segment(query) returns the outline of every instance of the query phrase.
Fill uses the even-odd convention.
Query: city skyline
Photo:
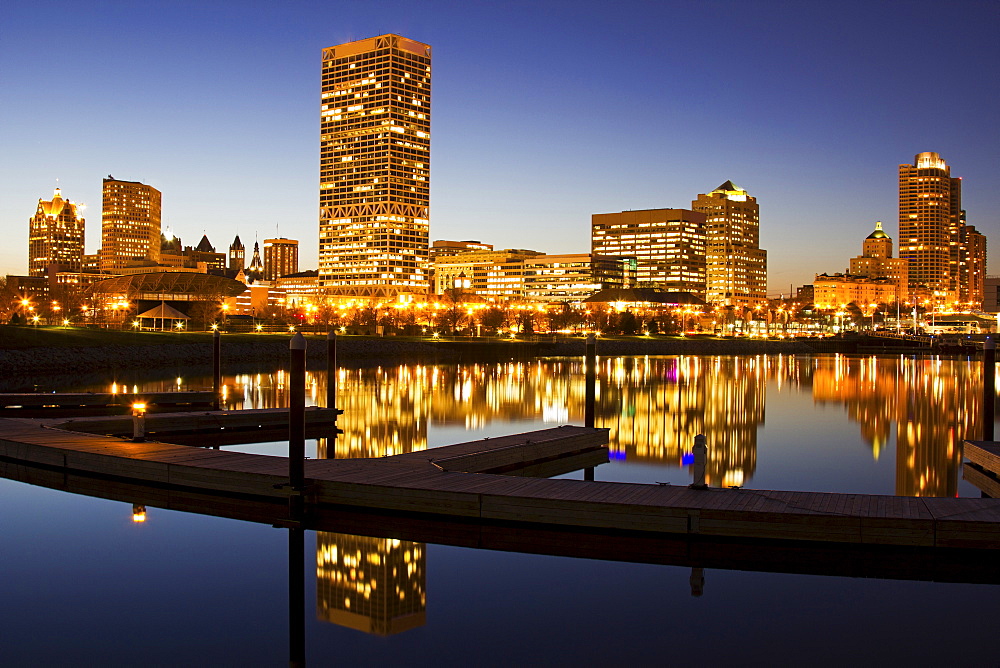
[[[876,220],[897,220],[896,167],[919,152],[936,151],[962,180],[968,223],[995,240],[1000,203],[989,185],[1000,175],[995,153],[997,130],[989,116],[1000,96],[996,82],[977,76],[975,63],[996,61],[997,48],[986,28],[998,10],[988,3],[961,3],[938,12],[898,11],[899,6],[789,7],[777,4],[684,6],[629,4],[615,11],[589,4],[530,4],[531,22],[508,10],[429,3],[418,12],[402,4],[386,3],[392,19],[370,18],[361,4],[348,4],[334,29],[312,20],[318,4],[307,2],[282,10],[231,2],[186,11],[168,3],[149,5],[163,33],[138,35],[146,14],[112,2],[94,11],[63,2],[11,9],[0,54],[6,77],[2,94],[10,120],[0,132],[7,156],[0,187],[0,220],[13,234],[13,242],[0,253],[0,273],[24,274],[27,269],[27,222],[37,201],[59,187],[67,199],[90,206],[81,215],[97,221],[102,174],[148,183],[163,193],[163,225],[185,238],[300,238],[300,265],[317,268],[315,55],[324,47],[395,31],[435,48],[435,165],[431,180],[430,239],[479,239],[498,248],[528,248],[549,253],[587,252],[591,214],[629,209],[679,208],[728,179],[753,193],[760,205],[760,247],[768,250],[769,295],[811,282],[816,273],[839,271]],[[45,21],[60,49],[40,54],[27,47],[29,26]],[[59,105],[30,92],[53,76],[71,87],[71,104]],[[127,83],[142,71],[146,87],[140,95]],[[90,224],[85,248],[93,253],[99,243]],[[920,91],[927,80],[934,80],[934,97]],[[672,26],[670,41],[659,39],[665,25]],[[934,48],[919,46],[932,30]],[[822,19],[824,34],[811,27]],[[711,27],[707,40],[696,32]]]

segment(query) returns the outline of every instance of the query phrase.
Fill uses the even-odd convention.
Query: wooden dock
[[[569,426],[379,459],[309,460],[304,463],[308,487],[303,499],[308,509],[334,508],[431,516],[461,521],[558,527],[585,532],[624,531],[655,535],[696,536],[711,539],[763,539],[784,541],[1000,550],[1000,501],[992,499],[927,498],[737,489],[692,490],[687,487],[529,478],[449,469],[511,466],[511,453],[521,447],[521,460],[529,461],[555,441],[579,439],[572,447],[582,445],[585,436],[606,439],[606,431]],[[132,443],[121,439],[56,429],[27,420],[0,419],[0,456],[10,461],[149,484],[264,500],[288,498],[286,458],[201,449],[158,443]]]
[[[147,412],[171,411],[204,410],[213,406],[216,397],[214,391],[172,391],[136,393],[129,392],[113,393],[90,392],[68,393],[0,393],[0,416],[39,418],[79,415],[128,414],[135,403],[145,403]]]

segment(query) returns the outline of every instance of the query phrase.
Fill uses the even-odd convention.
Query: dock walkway
[[[518,451],[525,462],[556,442],[578,439],[583,452],[594,439],[606,438],[606,431],[568,426],[379,459],[306,460],[307,504],[394,513],[410,513],[475,521],[494,521],[600,530],[614,530],[721,538],[747,538],[851,544],[990,549],[1000,549],[1000,500],[908,497],[738,489],[691,490],[686,487],[519,477],[448,469],[490,470],[490,460],[501,468],[512,463],[503,459]],[[116,438],[60,430],[28,420],[4,419],[0,421],[0,457],[10,461],[221,494],[263,498],[287,496],[287,458],[195,448],[154,442],[134,443]]]

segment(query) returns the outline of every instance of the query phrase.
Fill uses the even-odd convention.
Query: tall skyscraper
[[[592,253],[596,255],[636,258],[636,287],[657,286],[669,291],[688,291],[703,299],[706,285],[705,232],[705,213],[682,209],[654,209],[592,215]]]
[[[153,187],[137,182],[119,180],[110,175],[103,180],[102,215],[102,242],[100,252],[100,271],[114,271],[134,263],[146,261],[154,263],[159,262],[161,243],[161,193]]]
[[[68,200],[62,198],[60,189],[56,188],[50,201],[39,199],[35,215],[29,221],[29,234],[28,267],[30,276],[45,276],[47,267],[57,265],[59,271],[81,272],[84,249],[84,238],[85,220],[78,215],[77,205]]]
[[[706,215],[706,301],[718,305],[752,307],[766,301],[767,263],[767,251],[759,248],[759,210],[756,199],[730,181],[727,181],[708,194],[700,194],[692,203],[692,209]]]
[[[956,301],[958,294],[958,249],[961,221],[961,179],[950,177],[950,168],[936,152],[924,152],[916,155],[914,164],[900,164],[899,169],[899,257],[908,261],[911,292],[918,298],[923,297],[938,305]]]
[[[263,279],[269,281],[273,281],[280,277],[298,272],[298,241],[284,238],[265,239],[263,245]]]
[[[392,33],[324,49],[322,53],[320,168],[319,274],[321,286],[333,295],[389,297],[407,293],[426,293],[428,287],[431,47]]]

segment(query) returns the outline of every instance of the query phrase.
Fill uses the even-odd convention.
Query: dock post
[[[293,668],[305,666],[305,621],[304,530],[299,527],[289,528],[288,574],[289,578],[289,666]]]
[[[983,432],[982,441],[994,441],[995,402],[996,396],[995,380],[996,344],[992,336],[987,336],[984,342],[983,385]]]
[[[689,577],[689,582],[691,590],[691,596],[695,597],[699,597],[703,595],[705,582],[704,571],[703,567],[692,567],[690,576]]]
[[[336,334],[333,330],[329,330],[327,336],[327,389],[326,404],[327,408],[336,408],[337,372],[336,347]]]
[[[693,482],[689,487],[692,489],[707,489],[707,484],[705,483],[707,458],[707,448],[705,435],[700,434],[695,437],[695,443],[693,447],[694,462],[693,465]]]
[[[221,394],[221,333],[215,329],[213,337],[213,387],[214,397],[213,406],[214,410],[220,410]]]
[[[586,339],[585,360],[585,427],[594,428],[595,424],[596,380],[596,336],[592,333],[587,335]]]
[[[289,407],[289,484],[292,489],[293,497],[301,490],[304,484],[305,429],[305,388],[306,342],[301,333],[295,333],[290,342]]]

